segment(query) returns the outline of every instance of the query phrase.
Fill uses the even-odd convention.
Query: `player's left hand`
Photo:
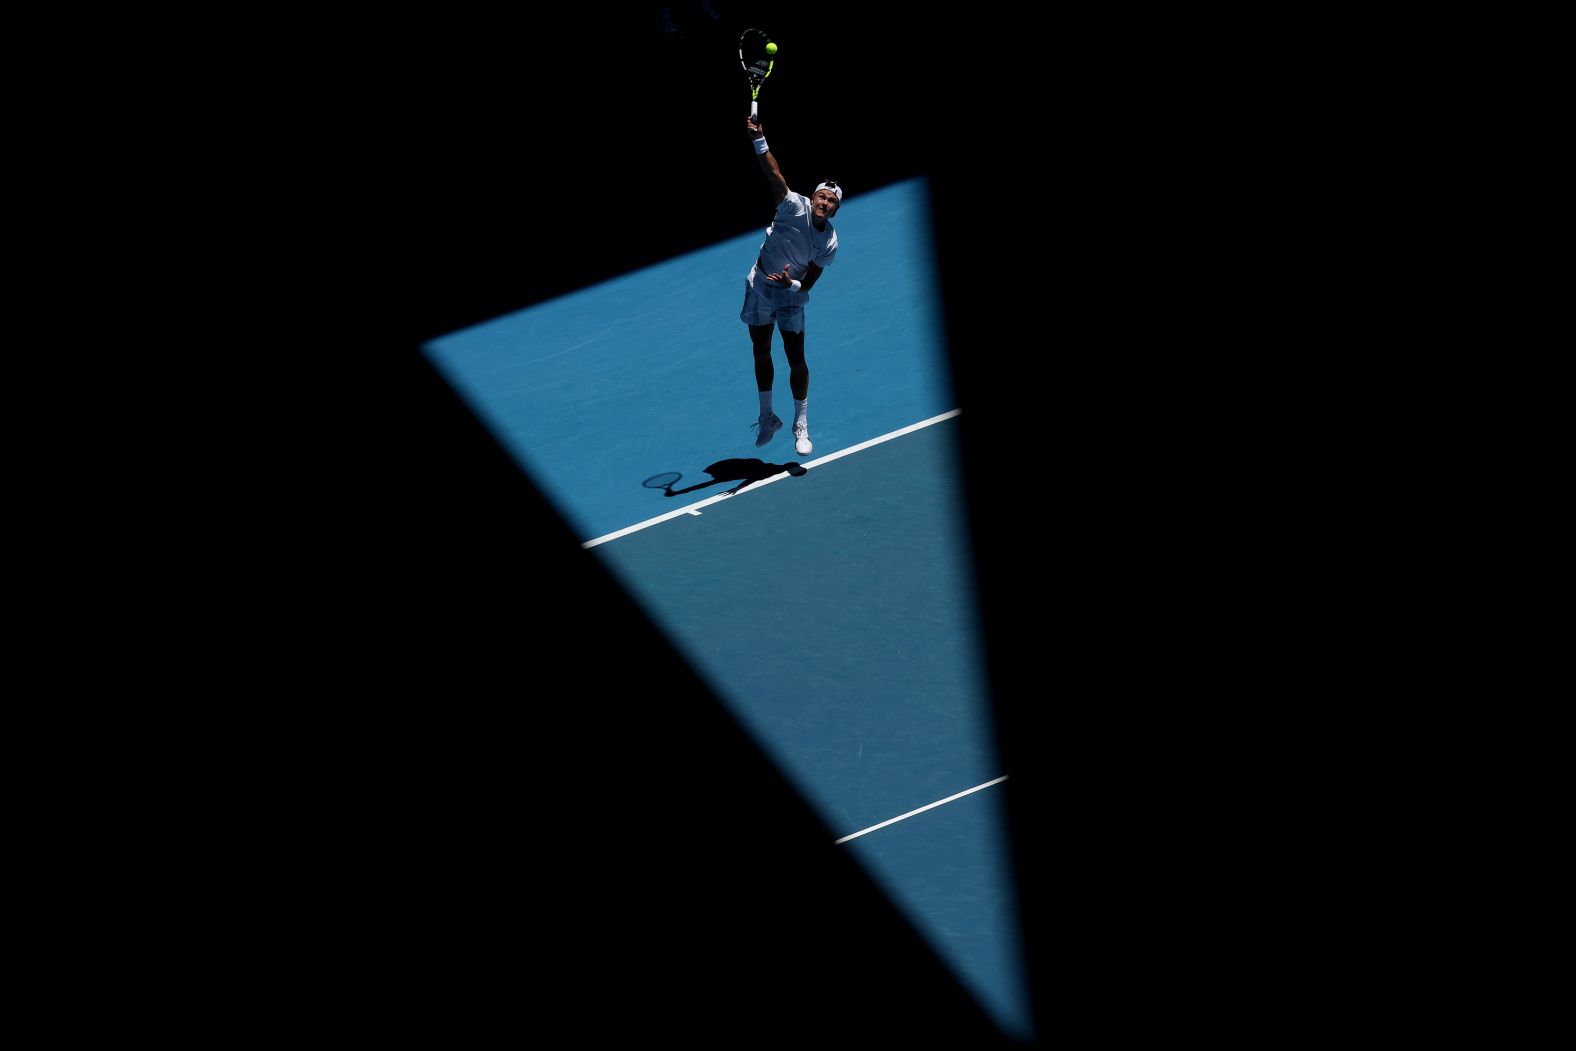
[[[775,285],[781,287],[791,287],[792,279],[790,274],[788,265],[785,263],[783,270],[779,273],[771,273],[766,275],[766,280]]]

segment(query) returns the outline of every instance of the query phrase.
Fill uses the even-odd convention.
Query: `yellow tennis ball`
[[[765,51],[768,56],[775,55],[778,50],[777,44],[768,42],[765,47]]]

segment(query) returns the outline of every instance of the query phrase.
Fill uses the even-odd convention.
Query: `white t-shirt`
[[[816,230],[812,224],[811,201],[803,195],[789,191],[776,210],[772,224],[767,227],[767,235],[758,255],[767,273],[781,273],[786,261],[792,279],[803,280],[811,260],[825,270],[836,256],[838,244],[831,222],[827,220],[824,230]]]

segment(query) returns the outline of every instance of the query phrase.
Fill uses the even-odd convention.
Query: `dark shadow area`
[[[816,18],[761,4],[712,4],[727,20],[769,28],[782,48],[761,97],[762,122],[792,188],[835,173],[851,216],[862,193],[911,176],[929,177],[939,267],[979,588],[1022,912],[1041,1034],[1117,1038],[1350,1019],[1305,961],[1333,955],[1335,973],[1390,987],[1355,906],[1385,840],[1350,802],[1348,740],[1370,738],[1361,653],[1382,655],[1391,633],[1373,619],[1360,571],[1377,501],[1351,502],[1345,472],[1308,449],[1352,444],[1340,406],[1386,354],[1352,302],[1383,295],[1389,279],[1346,274],[1361,237],[1336,245],[1322,227],[1358,232],[1344,211],[1384,169],[1364,137],[1355,153],[1320,100],[1346,90],[1344,25],[1298,11],[1254,21],[1250,45],[1227,13],[954,11],[937,18],[882,1]],[[301,600],[333,616],[310,641],[358,670],[330,704],[297,704],[281,736],[314,749],[278,775],[300,802],[284,887],[318,874],[309,900],[362,981],[341,999],[380,1019],[416,1014],[434,1033],[515,1003],[521,956],[561,963],[558,979],[529,993],[561,1020],[626,1037],[696,1028],[811,1040],[977,1044],[978,1012],[845,858],[821,852],[817,824],[417,353],[423,341],[761,227],[772,206],[741,130],[749,99],[729,32],[662,25],[663,6],[556,8],[523,33],[510,17],[417,16],[355,43],[394,67],[329,100],[332,124],[377,158],[331,209],[371,210],[381,239],[362,255],[396,257],[375,305],[401,326],[366,357],[408,384],[332,466],[352,476],[368,458],[396,462],[388,484],[358,492],[351,525],[329,531],[307,515],[324,585]],[[317,953],[318,977],[336,986],[346,970]],[[539,675],[548,663],[574,678],[568,694]],[[1408,193],[1381,180],[1380,211]],[[1025,504],[1026,462],[1045,505]],[[304,634],[281,623],[269,642]]]
[[[647,487],[663,489],[666,497],[673,497],[717,485],[729,481],[738,481],[737,485],[726,491],[732,496],[750,484],[785,473],[797,477],[808,473],[797,461],[780,464],[767,463],[757,458],[730,458],[716,462],[703,469],[711,477],[712,481],[699,483],[677,490],[672,488],[678,479],[663,485],[655,485],[653,479],[647,479]],[[667,476],[656,476],[660,479]]]

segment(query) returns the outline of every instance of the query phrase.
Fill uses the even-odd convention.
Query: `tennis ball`
[[[766,44],[765,49],[766,54],[770,56],[776,54],[778,50],[777,44],[770,42]]]

